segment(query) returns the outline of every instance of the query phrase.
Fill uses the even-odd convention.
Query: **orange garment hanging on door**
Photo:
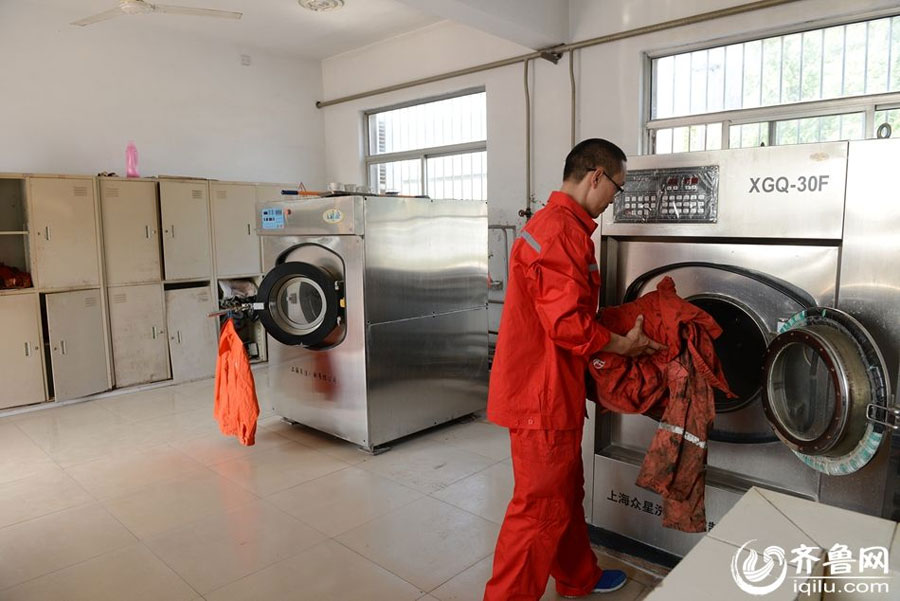
[[[228,319],[222,329],[220,337],[216,371],[214,415],[223,434],[236,436],[243,445],[250,446],[254,444],[259,409],[254,380],[243,342],[239,337],[234,327],[232,320]]]

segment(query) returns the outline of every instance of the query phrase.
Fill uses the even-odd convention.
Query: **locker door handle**
[[[182,343],[182,340],[180,331],[176,331],[177,342],[180,344]]]
[[[26,342],[24,343],[25,349],[25,355],[26,357],[30,357],[31,355],[30,347],[30,343]]]
[[[45,240],[48,241],[49,241],[51,237],[50,232],[50,228],[48,224],[46,227],[45,225]]]
[[[157,331],[156,326],[152,326],[151,328],[152,338],[155,339],[157,338]]]
[[[148,225],[145,225],[145,235],[148,240],[150,237],[150,229]]]
[[[175,234],[175,228],[173,223],[170,227],[171,231],[171,236],[174,240]]]
[[[248,236],[251,235],[251,224],[248,223],[247,226],[247,232]]]
[[[68,354],[67,353],[66,344],[65,340],[61,340],[60,343],[61,353],[64,355]]]

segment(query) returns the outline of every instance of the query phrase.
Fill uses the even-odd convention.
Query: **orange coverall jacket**
[[[586,211],[568,195],[558,191],[552,193],[546,207],[537,212],[514,243],[510,257],[508,285],[490,383],[487,415],[491,421],[503,427],[526,429],[569,430],[582,428],[585,415],[585,375],[589,358],[609,342],[611,333],[595,319],[599,299],[600,277],[591,236],[597,225]]]
[[[252,446],[255,442],[255,434],[259,409],[254,380],[249,361],[242,341],[236,332],[232,320],[228,319],[222,329],[220,337],[215,382],[214,416],[223,434],[236,436],[243,445]]]
[[[643,462],[637,484],[663,495],[663,525],[687,532],[704,532],[707,528],[705,513],[705,479],[708,435],[715,417],[714,387],[734,397],[727,385],[722,367],[716,355],[713,342],[723,331],[709,314],[677,295],[673,279],[667,275],[657,284],[657,289],[630,303],[604,309],[600,317],[601,321],[614,332],[626,334],[638,315],[645,315],[644,329],[648,336],[665,344],[668,348],[651,356],[625,357],[608,353],[598,353],[590,365],[598,401],[604,408],[621,413],[658,413],[661,422]]]

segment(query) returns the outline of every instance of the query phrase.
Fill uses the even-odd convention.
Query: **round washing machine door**
[[[259,313],[261,322],[270,335],[283,344],[315,348],[327,348],[342,340],[345,301],[342,282],[327,270],[310,263],[289,261],[276,266],[268,273],[260,284],[257,297],[263,306]]]
[[[851,473],[861,468],[873,457],[881,442],[884,427],[869,417],[873,408],[887,408],[890,397],[890,386],[883,358],[873,339],[861,324],[850,315],[832,308],[814,307],[795,314],[779,330],[779,334],[768,344],[763,363],[763,409],[777,436],[810,466],[824,473],[835,475]]]

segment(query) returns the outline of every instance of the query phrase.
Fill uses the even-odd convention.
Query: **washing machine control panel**
[[[284,209],[279,207],[271,207],[261,209],[261,223],[262,229],[267,230],[275,229],[276,230],[281,230],[285,228],[285,220]]]
[[[719,171],[718,164],[695,167],[637,170],[628,172],[624,191],[614,199],[614,221],[618,223],[717,223]]]

